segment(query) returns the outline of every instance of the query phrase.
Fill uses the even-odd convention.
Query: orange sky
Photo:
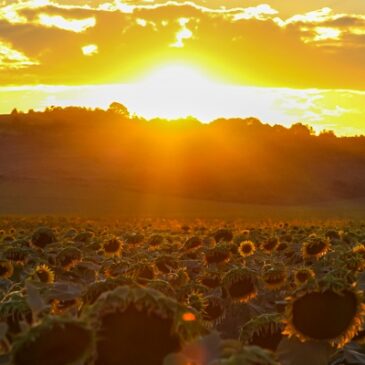
[[[14,107],[39,109],[52,104],[65,105],[69,103],[92,106],[103,106],[111,100],[123,101],[135,113],[150,117],[157,115],[172,117],[192,114],[206,121],[221,116],[258,116],[267,122],[289,124],[299,120],[313,124],[318,129],[324,128],[333,129],[340,134],[365,133],[365,25],[365,4],[364,0],[300,1],[269,0],[265,3],[254,0],[231,0],[157,1],[151,0],[129,1],[32,0],[26,1],[0,0],[0,112],[7,112]],[[190,88],[201,92],[190,101]]]

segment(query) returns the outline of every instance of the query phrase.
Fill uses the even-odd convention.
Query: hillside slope
[[[29,194],[35,193],[32,184],[51,184],[61,194],[72,196],[82,186],[107,186],[108,195],[122,191],[173,196],[186,198],[245,204],[288,205],[316,204],[342,200],[358,200],[365,197],[365,137],[338,138],[331,134],[315,136],[304,125],[295,125],[288,129],[281,126],[268,126],[253,118],[244,119],[217,120],[206,126],[193,119],[169,122],[161,120],[146,121],[121,115],[115,112],[98,110],[94,111],[78,108],[53,108],[42,113],[14,114],[0,117],[0,186],[11,188],[16,196],[16,189],[29,185]]]

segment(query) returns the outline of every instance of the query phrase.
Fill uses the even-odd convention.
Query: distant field
[[[21,179],[0,181],[0,214],[4,215],[13,214],[24,214],[28,215],[37,214],[100,216],[161,217],[179,217],[226,218],[242,218],[251,220],[272,219],[334,219],[338,218],[353,219],[365,218],[365,200],[345,200],[333,202],[307,205],[255,205],[193,199],[142,193],[134,191],[129,191],[124,188],[118,188],[118,184],[114,182],[60,181]]]

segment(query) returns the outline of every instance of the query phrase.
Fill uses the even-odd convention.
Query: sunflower
[[[249,240],[250,236],[250,231],[248,230],[241,230],[236,236],[235,234],[234,240],[233,240],[235,244],[239,245],[240,243],[244,241]]]
[[[14,268],[12,262],[8,260],[0,259],[0,278],[4,279],[5,278],[9,278],[13,275],[14,271]]]
[[[241,302],[246,302],[254,298],[257,294],[257,276],[255,272],[247,268],[234,268],[227,272],[223,278],[223,285],[226,289],[231,299],[240,301]]]
[[[287,281],[287,271],[284,265],[280,264],[275,264],[277,265],[268,265],[264,266],[263,270],[262,279],[264,282],[267,288],[271,290],[278,290],[284,287]]]
[[[92,330],[84,323],[77,320],[65,318],[54,317],[44,319],[41,323],[31,328],[17,339],[13,345],[12,354],[13,365],[49,365],[50,363],[59,365],[78,364],[85,364],[88,359],[92,356],[95,350],[95,337]]]
[[[288,243],[284,241],[282,242],[281,242],[276,246],[275,251],[279,252],[283,252],[287,250],[289,247]]]
[[[261,347],[275,352],[282,338],[282,331],[283,327],[281,315],[277,313],[273,313],[271,314],[263,314],[253,318],[247,322],[241,327],[240,332],[240,340],[248,345],[253,345]]]
[[[270,253],[275,250],[279,243],[279,239],[276,237],[272,237],[270,238],[262,244],[262,248],[265,252]]]
[[[215,270],[206,270],[201,273],[198,277],[198,281],[202,284],[209,288],[215,288],[221,285],[221,274],[219,271]]]
[[[119,285],[118,281],[109,278],[103,281],[98,281],[94,282],[88,286],[82,298],[83,304],[86,305],[92,304],[98,299],[100,295],[107,291],[109,291],[114,289]]]
[[[354,337],[363,324],[364,306],[362,303],[362,293],[356,291],[351,287],[345,287],[341,290],[335,290],[325,287],[320,287],[314,288],[309,286],[304,290],[300,290],[292,296],[287,298],[286,315],[286,326],[282,334],[290,336],[295,336],[302,341],[313,340],[327,341],[333,346],[342,347]]]
[[[56,261],[59,265],[60,266],[67,271],[73,268],[74,267],[81,261],[82,257],[82,252],[78,248],[70,246],[65,248],[58,253],[56,257]]]
[[[34,276],[42,282],[45,283],[53,283],[54,281],[55,276],[53,270],[49,268],[46,264],[40,264],[42,265],[37,265],[35,269]]]
[[[15,291],[5,298],[3,298],[0,304],[0,322],[6,322],[8,329],[8,334],[15,335],[21,332],[22,328],[21,323],[25,322],[28,324],[32,324],[32,311],[27,302],[26,298],[20,291]]]
[[[110,257],[116,256],[120,256],[122,249],[122,241],[115,237],[103,242],[102,247],[103,251],[105,256]]]
[[[165,237],[159,234],[153,234],[149,239],[147,243],[148,247],[152,249],[156,249],[157,248],[165,242]]]
[[[307,283],[307,281],[315,277],[315,274],[313,270],[309,268],[305,267],[297,269],[294,272],[294,281],[296,286],[298,287],[306,283]]]
[[[169,255],[165,254],[166,255],[159,255],[156,259],[155,264],[159,271],[166,274],[171,272],[172,270],[177,268],[178,264],[177,260],[173,255]]]
[[[224,263],[228,261],[230,257],[230,246],[224,243],[219,243],[213,248],[208,249],[205,253],[205,260],[208,265],[215,264],[220,264]]]
[[[193,236],[188,239],[187,240],[184,245],[184,250],[189,250],[196,249],[196,248],[201,246],[203,242],[202,241],[199,237],[195,236]]]
[[[217,230],[214,234],[214,238],[217,243],[221,241],[229,242],[232,241],[233,237],[233,234],[231,230],[226,228],[224,228]]]
[[[153,289],[122,286],[101,296],[92,306],[86,308],[83,316],[95,329],[98,340],[95,365],[106,365],[119,364],[138,365],[146,363],[146,354],[148,354],[148,365],[161,365],[166,355],[180,350],[185,342],[201,334],[202,329],[198,320],[191,320],[192,316],[187,317],[187,312],[195,315],[192,310],[178,303],[174,300]],[[143,345],[143,351],[140,350]]]
[[[185,268],[180,268],[176,271],[169,274],[168,279],[169,283],[174,287],[181,287],[187,284],[190,280],[190,278],[186,268],[184,267]]]
[[[319,237],[315,236],[311,236],[307,241],[303,243],[302,248],[302,254],[304,259],[318,259],[322,257],[327,254],[330,248],[330,242],[328,238],[323,239]]]
[[[247,240],[242,242],[241,242],[238,249],[239,254],[243,257],[247,257],[253,255],[255,252],[256,248],[253,242],[249,240]]]
[[[207,302],[207,304],[204,310],[202,317],[204,321],[216,323],[220,322],[223,317],[224,317],[225,311],[224,303],[222,298],[212,295],[210,295],[205,298]]]
[[[105,277],[108,278],[116,278],[124,274],[127,269],[129,268],[127,264],[123,262],[110,262],[110,260],[109,260],[105,262],[103,266],[100,270],[100,272],[103,272]]]
[[[143,262],[141,262],[136,264],[132,269],[133,275],[133,277],[138,283],[143,284],[147,283],[149,280],[153,280],[156,276],[156,270],[154,264],[147,261]]]
[[[3,257],[11,261],[15,264],[21,265],[25,264],[26,261],[28,256],[28,251],[25,249],[21,247],[8,247],[4,252]]]
[[[34,231],[31,238],[31,242],[33,246],[39,248],[43,249],[48,245],[56,242],[56,237],[54,232],[51,228],[47,227],[40,227]]]
[[[205,309],[208,305],[208,301],[204,295],[204,294],[198,291],[194,290],[189,294],[188,295],[186,301],[187,305],[195,309],[197,312],[202,313],[206,310]]]

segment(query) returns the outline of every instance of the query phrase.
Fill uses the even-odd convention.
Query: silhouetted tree
[[[112,103],[111,103],[108,109],[109,112],[112,112],[128,118],[130,117],[130,114],[127,108],[122,104],[118,102],[114,102]]]
[[[331,130],[323,130],[319,135],[319,137],[324,138],[336,138],[336,137],[335,133]]]
[[[292,131],[295,135],[300,136],[309,136],[314,134],[314,131],[312,127],[305,125],[301,123],[296,123],[291,126],[290,131]]]

